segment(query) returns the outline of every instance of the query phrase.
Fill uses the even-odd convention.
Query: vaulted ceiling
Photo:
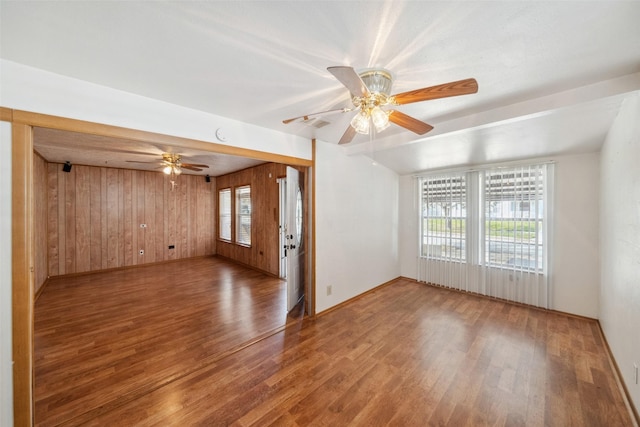
[[[347,89],[326,70],[328,66],[347,65],[359,70],[378,66],[390,70],[394,78],[392,94],[472,77],[478,81],[479,93],[406,105],[396,108],[435,127],[423,137],[394,125],[373,138],[360,134],[344,149],[347,154],[364,153],[401,174],[439,168],[598,150],[625,94],[640,89],[640,1],[536,2],[314,1],[111,2],[7,1],[0,2],[0,54],[3,59],[271,129],[337,144],[354,112],[320,116],[327,125],[319,128],[300,121],[285,125],[283,119],[352,105]],[[54,158],[60,145],[53,140],[39,139]],[[115,163],[127,161],[124,153],[104,153]],[[134,149],[151,155],[163,147],[139,147]],[[191,153],[199,162],[208,161],[198,153]]]

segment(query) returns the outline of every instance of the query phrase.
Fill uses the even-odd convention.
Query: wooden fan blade
[[[344,66],[333,66],[326,69],[335,76],[354,96],[363,97],[369,96],[369,90],[359,75],[352,67]]]
[[[340,145],[342,144],[346,144],[352,141],[356,134],[356,132],[354,128],[350,125],[349,125],[340,140],[338,144]]]
[[[183,167],[190,168],[188,167],[205,168],[209,168],[209,166],[204,164],[198,164],[184,163],[180,163],[180,166]]]
[[[389,121],[395,124],[403,127],[417,134],[421,135],[426,133],[433,129],[433,126],[421,121],[414,118],[396,110],[391,110],[389,113]]]
[[[182,169],[186,169],[194,171],[201,171],[204,170],[190,165],[186,165],[182,164],[181,167]]]
[[[301,119],[304,121],[306,121],[314,117],[319,116],[327,115],[337,113],[342,113],[351,111],[352,109],[348,108],[344,108],[338,109],[325,111],[301,116],[289,119],[283,120],[283,123],[286,124],[293,122],[297,120]]]
[[[476,93],[478,90],[478,85],[476,80],[472,78],[438,85],[397,94],[391,98],[395,99],[391,102],[396,105],[400,105],[417,102],[455,96]]]

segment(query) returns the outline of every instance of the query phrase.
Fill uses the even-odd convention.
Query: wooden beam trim
[[[5,107],[0,107],[0,121],[11,122],[13,121],[13,110]]]
[[[312,160],[266,152],[250,149],[186,138],[104,124],[19,110],[13,110],[12,122],[34,126],[82,133],[94,135],[127,139],[135,141],[166,144],[181,148],[185,148],[245,157],[253,159],[277,163],[282,163],[297,166],[308,166],[312,165]]]
[[[34,279],[33,226],[33,147],[32,128],[28,125],[12,123],[12,130],[12,311],[13,381],[14,426],[31,426],[33,422],[33,354],[34,347],[33,338]]]

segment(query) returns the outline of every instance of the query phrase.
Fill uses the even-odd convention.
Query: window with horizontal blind
[[[232,227],[231,220],[232,211],[231,200],[231,189],[229,188],[219,190],[219,239],[230,241],[231,239],[231,231]]]
[[[496,170],[483,172],[484,216],[484,264],[492,266],[542,272],[543,267],[543,239],[545,192],[545,178],[543,168],[539,165]]]
[[[430,176],[421,179],[421,256],[430,258],[464,262],[468,260],[483,265],[541,271],[543,267],[543,238],[545,195],[545,174],[541,165]],[[480,200],[475,209],[467,209],[470,200]],[[467,182],[471,180],[478,181],[479,185],[468,187]],[[478,236],[468,243],[468,236]],[[476,257],[473,248],[478,248]]]
[[[237,187],[235,190],[236,201],[235,205],[236,213],[236,242],[243,245],[251,245],[251,213],[252,209],[251,200],[251,188],[248,186]]]
[[[421,192],[422,197],[421,240],[421,255],[425,257],[457,261],[466,261],[466,225],[467,221],[466,202],[466,174],[430,176],[422,181]]]
[[[548,308],[549,298],[549,262],[553,193],[553,164],[547,163],[430,175],[419,178],[420,222],[419,246],[420,250],[417,277],[420,281]]]

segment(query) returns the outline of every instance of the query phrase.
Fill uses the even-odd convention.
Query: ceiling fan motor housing
[[[384,69],[368,69],[358,73],[370,92],[376,92],[390,96],[392,85],[392,76],[390,72]]]

